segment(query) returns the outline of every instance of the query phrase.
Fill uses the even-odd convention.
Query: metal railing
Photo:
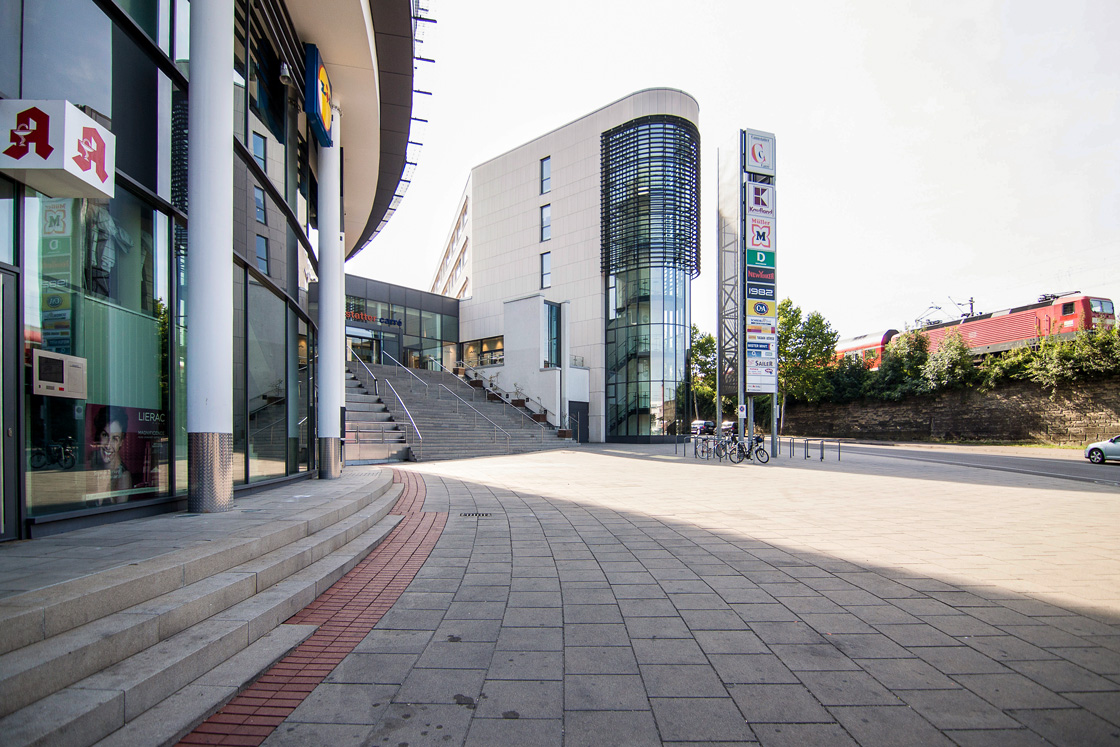
[[[513,406],[512,400],[508,400],[503,397],[504,392],[496,387],[490,386],[487,391],[491,391],[500,398],[503,403],[513,407],[516,412],[533,425],[537,426],[543,443],[545,434],[548,430],[547,425],[534,420],[531,416],[520,408]],[[449,371],[438,359],[436,362],[440,370],[453,376],[458,380],[458,376],[452,371]],[[459,363],[465,368],[469,368],[466,364],[460,361]],[[538,401],[526,398],[526,401],[532,401],[540,405]],[[547,420],[547,410],[541,406]],[[524,423],[521,423],[520,427],[525,428]]]
[[[383,350],[382,355],[392,360],[395,364],[403,369],[407,372],[414,378],[421,383],[427,388],[429,384],[413,372],[409,367],[405,366],[387,352]]]
[[[385,383],[390,389],[401,405],[409,419],[410,423],[416,434],[420,447],[418,461],[423,460],[423,437],[412,416],[408,408],[389,380],[386,379]]]
[[[384,381],[397,399],[409,420],[416,434],[420,453],[418,459],[422,460],[423,444],[423,437],[413,418],[409,409],[388,379]],[[347,347],[370,377],[374,387],[374,395],[379,397],[379,380],[364,361],[354,353],[353,349],[348,343]],[[375,441],[363,441],[359,436],[361,432],[356,432],[355,441],[359,446],[363,443],[379,443]],[[385,429],[380,429],[381,436],[380,443],[385,444]]]
[[[464,361],[458,361],[456,365],[465,369],[468,373],[472,374],[479,380],[484,382],[484,388],[496,394],[501,400],[507,404],[512,404],[513,399],[523,399],[526,403],[531,402],[542,410],[539,414],[543,414],[547,420],[549,412],[540,400],[527,396],[519,397],[491,383],[489,379],[475,368]]]
[[[777,437],[777,452],[776,456],[781,454],[783,441],[787,441],[789,449],[789,458],[795,458],[797,451],[798,441],[802,442],[804,459],[810,459],[810,441],[819,444],[819,457],[820,461],[824,461],[825,457],[825,447],[826,443],[835,443],[838,462],[841,458],[841,441],[837,440],[794,437]]]
[[[507,438],[507,454],[511,453],[511,439],[510,434],[468,402],[454,392],[444,384],[439,384],[439,388],[449,393],[457,401],[456,406],[456,412],[459,412],[459,403],[465,405],[476,414],[475,424],[477,425],[477,418],[481,417],[494,427],[495,439],[499,431]]]

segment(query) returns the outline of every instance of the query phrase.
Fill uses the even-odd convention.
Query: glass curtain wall
[[[36,350],[80,357],[86,363],[87,389],[85,400],[35,394],[30,370],[27,377],[25,435],[27,511],[30,516],[160,497],[169,494],[169,430],[170,394],[169,219],[120,187],[112,200],[49,198],[27,189],[24,201],[24,337],[29,362]]]
[[[117,0],[124,17],[117,23],[93,0],[40,0],[0,4],[0,18],[11,20],[0,32],[1,59],[0,94],[8,97],[73,100],[116,134],[116,196],[112,199],[61,199],[0,181],[0,226],[19,219],[19,245],[0,244],[0,261],[16,265],[21,289],[25,369],[23,399],[25,513],[31,519],[75,510],[171,499],[187,489],[186,440],[186,287],[187,237],[186,216],[188,90],[181,83],[189,73],[189,3],[185,0]],[[274,187],[265,204],[270,253],[269,276],[258,276],[235,260],[234,383],[235,481],[244,483],[308,470],[313,460],[315,331],[306,314],[308,259],[296,231],[309,229],[307,198],[312,160],[291,93],[280,80],[277,32],[291,39],[294,32],[277,26],[276,5],[235,0],[235,130],[242,143],[251,144],[254,133],[265,138],[264,172]],[[32,361],[36,350],[84,358],[87,375],[87,398],[73,399],[34,393]],[[264,230],[241,222],[233,237],[235,245]],[[300,225],[287,224],[281,202],[292,205]]]
[[[699,275],[699,133],[689,121],[669,116],[643,117],[603,133],[601,141],[601,180],[602,269],[606,279],[606,407],[608,440],[646,440],[675,434],[681,422],[687,423],[687,368],[690,318],[690,281]]]

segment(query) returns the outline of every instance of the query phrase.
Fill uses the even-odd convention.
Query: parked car
[[[1102,441],[1089,444],[1085,449],[1084,456],[1091,462],[1095,464],[1102,464],[1107,460],[1113,460],[1120,461],[1120,434],[1108,440]]]
[[[714,421],[706,420],[694,420],[691,424],[691,431],[692,435],[711,435],[715,433],[715,425]]]

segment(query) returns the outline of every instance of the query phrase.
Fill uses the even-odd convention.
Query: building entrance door
[[[0,540],[18,539],[19,531],[18,451],[16,433],[16,390],[19,355],[16,347],[17,333],[16,276],[0,270],[0,307],[2,311],[2,340],[0,344]]]

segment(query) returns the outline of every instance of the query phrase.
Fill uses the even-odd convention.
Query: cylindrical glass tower
[[[690,281],[699,275],[699,132],[694,124],[679,117],[661,115],[638,118],[601,134],[601,216],[602,270],[606,279],[606,441],[653,442],[688,430],[688,358],[690,319]]]

